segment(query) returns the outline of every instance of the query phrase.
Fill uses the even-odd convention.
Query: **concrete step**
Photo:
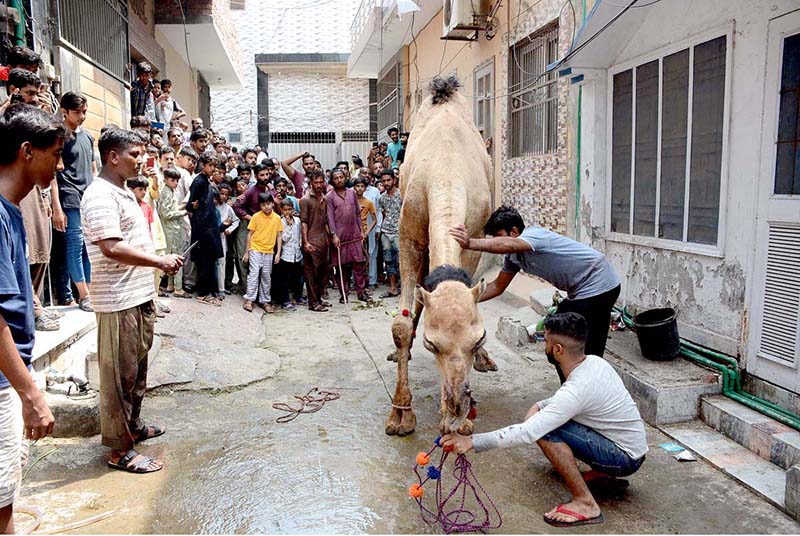
[[[797,510],[796,504],[787,506],[787,491],[791,501],[796,501],[796,493],[790,491],[791,486],[787,486],[787,473],[776,465],[769,462],[700,421],[687,422],[662,426],[661,430],[697,455],[736,480],[777,507],[793,515]]]
[[[800,432],[778,422],[760,413],[722,395],[701,398],[700,411],[702,420],[709,426],[766,460],[785,470],[800,462]]]

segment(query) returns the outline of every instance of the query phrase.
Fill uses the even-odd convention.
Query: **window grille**
[[[100,66],[121,80],[126,80],[126,66],[129,62],[128,19],[128,3],[118,0],[82,0],[78,2],[71,0],[58,0],[60,37],[79,50]]]

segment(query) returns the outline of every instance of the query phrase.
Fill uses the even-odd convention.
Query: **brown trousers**
[[[306,283],[309,307],[320,303],[328,282],[328,274],[329,266],[327,257],[306,253],[303,260],[303,272]]]
[[[100,377],[100,409],[102,444],[116,450],[127,451],[133,448],[134,435],[145,426],[139,416],[146,389],[148,362],[148,353],[153,341],[156,316],[154,301],[149,301],[138,306],[112,313],[96,313],[98,338],[98,357]]]

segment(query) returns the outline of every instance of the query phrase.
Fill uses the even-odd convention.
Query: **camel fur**
[[[389,358],[397,361],[398,377],[392,408],[385,430],[388,435],[407,435],[414,431],[416,422],[408,380],[408,360],[421,313],[425,308],[424,345],[435,355],[441,374],[441,428],[443,433],[458,432],[468,434],[472,432],[472,422],[467,418],[472,400],[469,384],[470,368],[482,371],[497,369],[483,347],[485,332],[477,303],[483,289],[483,282],[471,287],[471,280],[480,260],[480,252],[463,250],[447,231],[459,222],[465,225],[471,236],[483,236],[483,226],[490,214],[490,162],[481,136],[471,119],[471,113],[466,99],[458,93],[459,82],[454,76],[446,80],[438,77],[431,82],[431,92],[417,113],[418,121],[410,138],[405,160],[400,169],[400,189],[403,199],[399,230],[399,250],[401,293],[399,308],[414,313],[408,316],[398,315],[391,326],[396,352]]]

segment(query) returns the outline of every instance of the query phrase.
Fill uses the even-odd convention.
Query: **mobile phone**
[[[378,147],[379,145],[379,143],[377,142],[373,142],[372,145],[372,147]]]
[[[15,93],[10,96],[10,101],[12,104],[25,102],[24,101],[23,97],[20,93]]]
[[[153,168],[155,167],[155,157],[149,156],[146,162],[146,167]]]

